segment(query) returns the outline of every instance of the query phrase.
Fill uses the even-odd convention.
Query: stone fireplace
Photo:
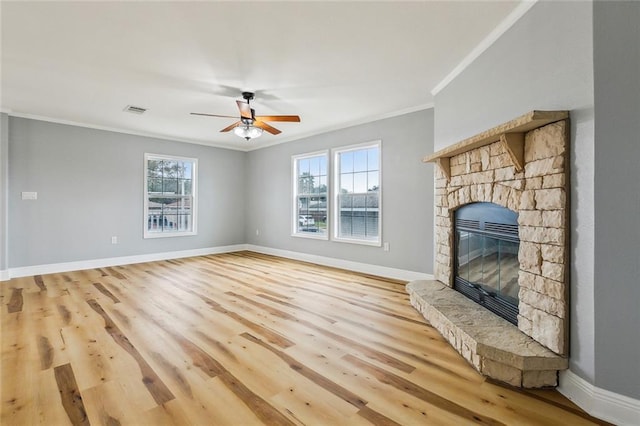
[[[568,235],[568,177],[569,117],[567,111],[533,111],[426,157],[424,161],[437,163],[436,173],[435,232],[436,252],[434,281],[414,281],[407,285],[412,304],[480,373],[516,386],[537,387],[557,385],[557,371],[567,368],[568,344]],[[455,213],[474,203],[491,203],[517,213],[517,239],[519,243],[510,259],[517,281],[517,326],[493,314],[452,289],[461,278],[456,275],[457,265],[464,265],[470,258],[456,257],[456,247],[461,237],[455,230]],[[486,294],[484,282],[477,286]],[[464,281],[479,281],[469,276]]]

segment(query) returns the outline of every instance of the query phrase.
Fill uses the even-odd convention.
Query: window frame
[[[382,230],[382,175],[382,140],[374,140],[372,141],[333,148],[331,152],[333,173],[332,194],[333,209],[332,210],[332,241],[378,247],[383,245]],[[357,151],[372,148],[378,148],[378,231],[377,240],[369,240],[357,238],[347,238],[339,236],[340,213],[339,209],[340,203],[338,199],[340,192],[341,181],[340,176],[341,165],[340,160],[340,154],[344,153]]]
[[[198,191],[198,159],[194,158],[171,155],[148,153],[144,153],[144,162],[143,169],[144,179],[143,195],[144,193],[143,204],[143,239],[176,237],[189,236],[197,235]],[[191,184],[192,188],[191,193],[191,231],[152,232],[148,230],[149,211],[148,170],[149,160],[167,160],[174,161],[191,162],[192,166],[192,171]],[[154,196],[154,198],[161,198],[162,196]]]
[[[296,237],[320,240],[329,240],[329,236],[331,232],[330,224],[331,222],[330,205],[331,195],[330,197],[331,184],[330,180],[331,174],[329,150],[316,151],[307,153],[298,154],[291,157],[292,164],[291,169],[292,173],[291,177],[292,185],[291,220],[291,236]],[[324,234],[298,231],[298,218],[299,214],[298,209],[298,161],[309,158],[324,156],[326,163],[326,177],[327,181],[326,185],[327,189],[326,198],[326,231]]]

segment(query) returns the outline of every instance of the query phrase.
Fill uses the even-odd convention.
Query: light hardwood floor
[[[301,425],[429,425],[496,424],[519,425],[564,425],[603,424],[591,418],[554,390],[522,391],[487,381],[470,367],[410,305],[401,282],[248,252],[244,252],[13,279],[0,284],[2,306],[1,425]]]

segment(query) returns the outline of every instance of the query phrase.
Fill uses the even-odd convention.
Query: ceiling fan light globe
[[[253,139],[261,136],[263,132],[263,129],[256,127],[252,125],[239,125],[234,128],[234,133],[239,136],[247,140]]]

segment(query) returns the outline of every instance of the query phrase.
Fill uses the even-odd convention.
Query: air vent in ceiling
[[[139,107],[137,106],[127,105],[124,109],[125,112],[129,112],[135,114],[142,114],[146,112],[148,110],[145,108]]]

